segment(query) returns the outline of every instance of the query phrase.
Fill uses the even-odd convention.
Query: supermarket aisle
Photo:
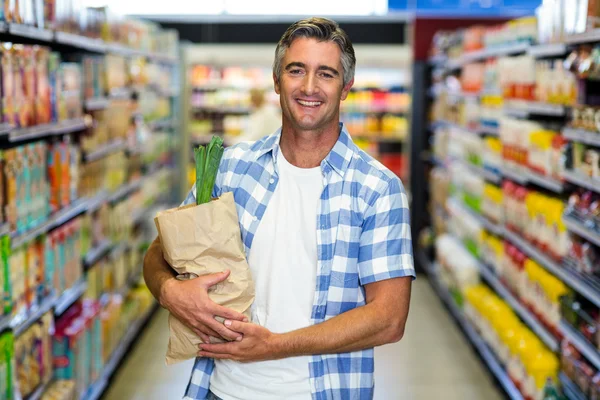
[[[399,343],[378,348],[376,352],[376,388],[375,399],[380,400],[396,399],[409,400],[433,399],[460,400],[480,399],[493,400],[502,398],[482,365],[431,289],[425,277],[421,276],[414,284],[411,313],[405,338]],[[167,339],[167,328],[166,313],[162,309],[153,320],[117,375],[103,399],[110,400],[154,400],[179,399],[186,385],[191,363],[185,363],[170,367],[164,366],[164,351]]]

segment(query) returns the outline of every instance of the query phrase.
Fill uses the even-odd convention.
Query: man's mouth
[[[321,105],[323,103],[320,101],[309,101],[298,99],[297,98],[297,102],[301,105],[305,107],[317,107]]]

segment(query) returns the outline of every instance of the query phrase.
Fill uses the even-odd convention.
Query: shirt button
[[[269,181],[270,184],[273,184],[275,181],[272,177]]]
[[[256,217],[255,215],[253,218],[253,221],[257,221],[258,219],[257,215]]]

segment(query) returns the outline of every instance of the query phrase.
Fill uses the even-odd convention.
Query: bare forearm
[[[176,276],[175,272],[164,259],[160,243],[160,239],[157,237],[152,243],[148,249],[144,259],[143,272],[146,284],[153,295],[162,305],[161,296],[163,284],[170,279]]]
[[[286,357],[317,354],[342,353],[356,351],[398,341],[402,338],[409,310],[411,286],[411,277],[406,277],[382,281],[365,286],[367,304],[341,314],[322,323],[302,329],[276,336],[275,342],[276,352]]]
[[[377,346],[399,340],[403,326],[399,328],[398,323],[390,321],[376,305],[368,304],[337,316],[320,324],[283,334],[279,338],[278,342],[282,349],[283,358],[302,355],[342,353],[356,351]]]

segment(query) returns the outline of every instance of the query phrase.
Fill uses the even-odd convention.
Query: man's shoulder
[[[397,175],[379,161],[364,151],[358,148],[357,147],[350,167],[356,172],[351,175],[353,180],[363,185],[368,185],[374,190],[384,190],[391,185],[404,191],[401,180]]]

